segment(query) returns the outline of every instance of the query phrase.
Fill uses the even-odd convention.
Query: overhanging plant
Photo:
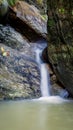
[[[13,6],[20,0],[7,0],[9,5],[12,6]]]

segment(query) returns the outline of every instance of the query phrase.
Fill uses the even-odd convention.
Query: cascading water
[[[45,97],[51,96],[50,95],[50,88],[49,75],[47,70],[47,66],[44,62],[42,65],[41,63],[41,91],[42,89],[41,93],[42,91],[42,96]]]
[[[50,96],[50,83],[48,71],[47,65],[48,64],[44,63],[43,62],[40,57],[41,57],[42,51],[39,47],[37,50],[36,48],[36,60],[40,67],[41,77],[41,89],[42,97],[46,97]]]
[[[51,95],[50,91],[51,91],[50,77],[49,74],[48,69],[48,65],[47,64],[43,62],[41,58],[43,49],[47,46],[46,45],[45,43],[41,43],[36,45],[34,51],[35,49],[36,56],[36,60],[40,68],[41,78],[41,82],[40,86],[42,95],[42,97],[38,99],[43,101],[44,101],[44,100],[49,102],[58,103],[62,102],[65,100],[63,98],[68,96],[68,92],[67,91],[62,89],[62,92],[58,95],[54,96],[56,95]]]

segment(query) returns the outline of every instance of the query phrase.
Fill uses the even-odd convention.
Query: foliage
[[[10,6],[14,6],[19,0],[0,0],[0,4],[5,1],[7,1]]]
[[[62,13],[66,12],[65,11],[65,9],[63,8],[59,8],[59,12]]]
[[[7,0],[9,5],[12,6],[13,6],[20,0]]]
[[[43,0],[36,0],[38,4],[42,4]]]
[[[53,19],[49,19],[47,24],[51,27],[51,25],[52,27],[55,23]]]
[[[7,0],[0,0],[0,5],[4,2]]]
[[[0,0],[0,4],[1,4],[3,0]]]
[[[42,16],[42,19],[47,21],[47,15],[45,14],[40,15]]]

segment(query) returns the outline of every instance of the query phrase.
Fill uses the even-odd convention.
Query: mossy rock
[[[51,1],[48,1],[48,20],[47,24],[48,32],[48,37],[49,41],[47,50],[48,54],[48,58],[53,67],[54,70],[56,74],[58,79],[69,92],[73,97],[73,17],[69,10],[69,6],[67,6],[71,4],[68,0],[68,3],[64,1],[63,1],[60,3],[60,1],[55,1],[55,2],[51,0]],[[62,13],[58,11],[58,8],[60,8],[60,4],[63,6],[64,10]],[[52,2],[52,5],[51,3]]]

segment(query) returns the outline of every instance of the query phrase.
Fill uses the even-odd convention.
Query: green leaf
[[[59,8],[59,12],[61,13],[65,13],[65,9],[63,8]]]
[[[9,5],[12,6],[13,6],[20,0],[7,0]]]

